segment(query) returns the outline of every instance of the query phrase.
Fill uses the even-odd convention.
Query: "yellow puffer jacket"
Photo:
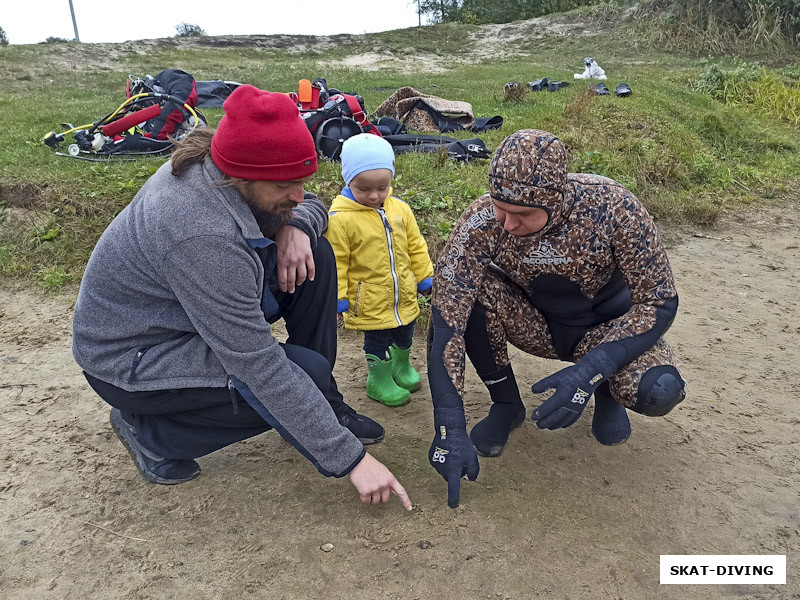
[[[412,211],[407,204],[390,193],[382,209],[377,210],[360,204],[350,197],[349,187],[334,199],[329,212],[329,224],[325,235],[332,245],[336,258],[338,278],[338,312],[344,313],[345,326],[349,329],[362,330],[390,329],[411,323],[419,314],[416,292],[431,289],[433,270],[426,243],[420,232]]]

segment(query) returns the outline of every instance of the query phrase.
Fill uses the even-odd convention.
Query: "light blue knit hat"
[[[358,175],[365,171],[377,169],[389,169],[394,177],[395,169],[394,164],[395,156],[391,144],[380,136],[365,133],[348,138],[343,144],[341,152],[342,174],[344,180],[347,185]]]

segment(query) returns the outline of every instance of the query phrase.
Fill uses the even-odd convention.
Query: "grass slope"
[[[49,289],[77,283],[99,234],[165,158],[98,164],[57,157],[40,140],[62,122],[89,123],[114,110],[123,100],[127,75],[154,74],[166,68],[183,68],[199,80],[216,78],[250,83],[274,91],[294,91],[300,78],[324,76],[332,87],[362,95],[372,111],[396,89],[405,85],[448,99],[470,101],[476,116],[502,115],[506,122],[501,130],[479,134],[491,150],[517,128],[541,128],[558,134],[570,150],[572,171],[594,172],[614,178],[636,192],[658,221],[711,225],[724,209],[735,209],[781,196],[800,176],[800,137],[796,126],[744,105],[724,104],[692,88],[709,64],[732,64],[732,57],[689,57],[633,47],[630,22],[615,23],[621,12],[594,13],[584,10],[569,15],[499,26],[434,26],[359,36],[316,38],[294,36],[176,39],[116,44],[52,44],[0,47],[0,130],[4,134],[0,151],[0,277],[36,282]],[[410,153],[399,156],[395,191],[411,204],[435,256],[460,211],[486,189],[487,160],[461,164],[438,155]],[[609,75],[609,88],[625,80],[635,92],[630,98],[598,97],[586,93],[587,82],[572,79],[572,73],[582,71],[583,56],[594,56]],[[557,93],[525,93],[518,102],[506,102],[502,89],[507,81],[526,82],[544,76],[572,83]],[[338,164],[323,163],[309,188],[328,203],[341,187]],[[222,109],[205,110],[212,127],[220,120]],[[379,71],[360,67],[380,59]]]

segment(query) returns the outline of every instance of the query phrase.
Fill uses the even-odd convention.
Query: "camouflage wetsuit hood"
[[[521,130],[507,137],[496,151],[489,167],[489,196],[496,201],[525,207],[540,208],[547,212],[548,220],[544,227],[535,234],[542,235],[560,224],[570,211],[574,199],[567,189],[568,164],[566,151],[560,140],[551,133],[537,130]]]

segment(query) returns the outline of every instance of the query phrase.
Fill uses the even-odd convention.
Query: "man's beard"
[[[293,202],[288,202],[281,205],[275,206],[273,210],[266,211],[255,206],[255,203],[247,202],[263,235],[268,238],[272,239],[277,233],[280,228],[288,223],[292,217],[292,210],[297,204]]]

